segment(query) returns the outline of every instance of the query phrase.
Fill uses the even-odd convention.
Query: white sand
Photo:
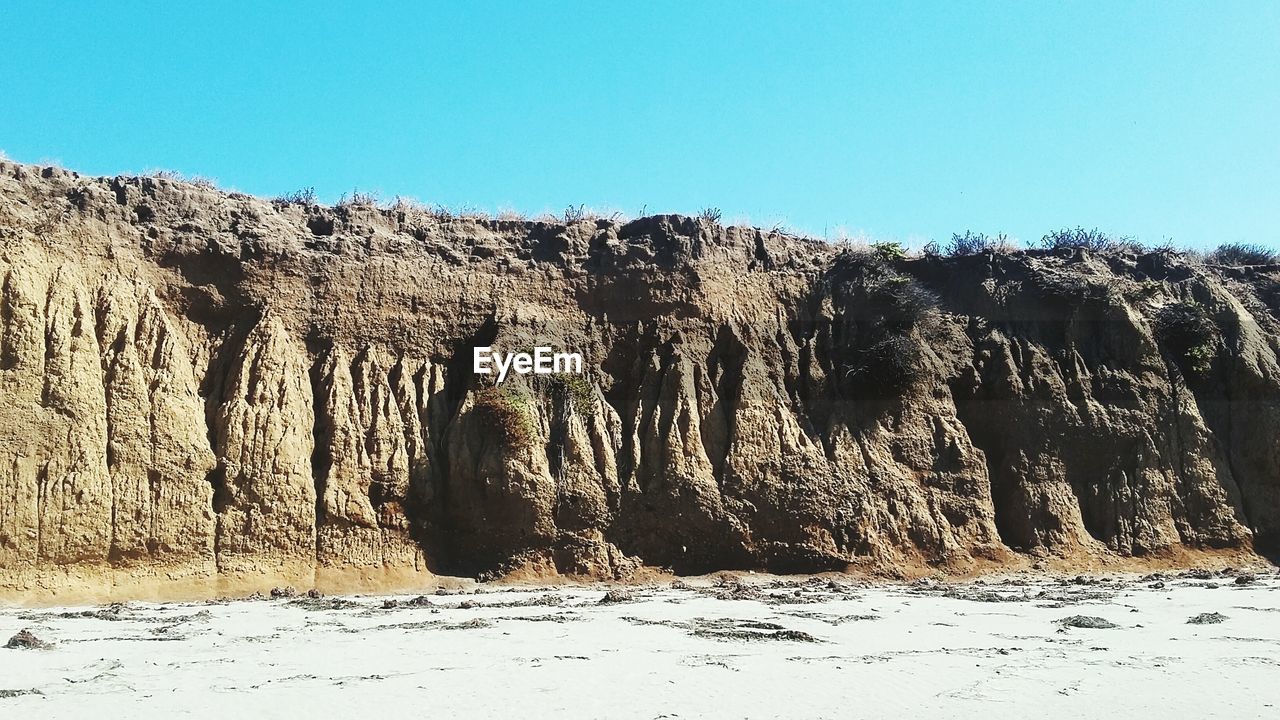
[[[325,610],[280,600],[179,604],[131,604],[112,617],[60,617],[86,608],[0,609],[0,643],[24,627],[53,644],[49,649],[0,649],[0,690],[37,690],[41,693],[0,697],[0,718],[348,717],[675,718],[882,718],[886,717],[1009,718],[1280,718],[1280,582],[1272,575],[1243,586],[1230,577],[1170,579],[1158,590],[1132,576],[1088,584],[1020,579],[948,585],[861,586],[843,581],[745,578],[764,589],[756,599],[716,599],[716,587],[636,589],[632,602],[599,605],[604,588],[484,589],[475,594],[431,595],[426,606],[382,609],[384,597],[348,598],[355,607]],[[1099,616],[1119,626],[1113,629],[1063,629],[1056,621],[1072,615]],[[1190,616],[1215,611],[1228,617],[1221,624],[1187,624]],[[998,602],[948,596],[993,594],[1022,600]],[[532,599],[540,605],[493,607]]]

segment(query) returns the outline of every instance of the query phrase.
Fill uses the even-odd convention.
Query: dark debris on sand
[[[10,698],[28,695],[43,695],[43,692],[38,689],[31,688],[33,689],[0,689],[0,699]]]
[[[689,621],[679,621],[660,619],[649,619],[630,616],[620,618],[635,625],[658,625],[680,629],[695,637],[724,641],[785,641],[819,643],[824,641],[806,632],[786,628],[779,624],[755,620],[744,620],[729,618],[694,618]]]
[[[50,647],[50,643],[46,642],[35,636],[28,628],[20,631],[9,639],[5,646],[8,649],[41,649]]]
[[[1187,620],[1188,624],[1202,625],[1207,624],[1218,624],[1223,622],[1228,619],[1225,615],[1215,612],[1201,613],[1192,617]]]
[[[635,595],[632,591],[625,589],[611,589],[597,602],[602,605],[632,602],[637,599]]]
[[[337,597],[327,598],[320,596],[313,596],[309,595],[290,600],[287,605],[313,611],[361,609],[365,607],[361,603]]]
[[[1118,628],[1119,626],[1104,618],[1094,616],[1074,615],[1062,619],[1057,622],[1065,628],[1102,629],[1107,629]]]

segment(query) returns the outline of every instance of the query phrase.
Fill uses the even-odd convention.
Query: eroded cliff
[[[0,584],[8,592],[127,582],[312,583],[327,573],[404,578],[427,572],[477,574],[516,570],[622,578],[647,565],[688,573],[731,568],[964,572],[1038,562],[1082,565],[1124,558],[1180,559],[1198,551],[1270,552],[1280,532],[1280,267],[1203,267],[1172,253],[1099,255],[1073,250],[906,259],[675,216],[562,224],[451,217],[416,209],[286,204],[158,178],[88,178],[58,169],[0,163]],[[513,377],[498,387],[471,372],[471,349],[479,344],[512,351],[542,345],[583,353],[588,373],[579,377]]]

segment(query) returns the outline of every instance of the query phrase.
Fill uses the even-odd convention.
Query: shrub
[[[1102,232],[1096,228],[1087,230],[1082,227],[1078,227],[1074,229],[1065,229],[1054,231],[1042,237],[1038,244],[1045,249],[1079,248],[1097,252],[1107,252],[1119,250],[1132,246],[1136,243],[1132,238],[1125,236],[1116,237]]]
[[[405,214],[406,216],[414,214],[423,214],[429,212],[429,208],[427,206],[413,198],[399,195],[396,195],[393,200],[387,208],[390,212]]]
[[[1036,274],[1029,283],[1041,298],[1054,299],[1072,304],[1091,302],[1108,302],[1118,294],[1123,294],[1120,279],[1114,276],[1091,277],[1069,272],[1044,272]]]
[[[309,186],[287,193],[281,195],[274,199],[276,203],[287,205],[300,205],[309,206],[318,204],[318,199],[314,187]]]
[[[945,250],[947,255],[952,257],[973,255],[985,252],[988,248],[988,240],[985,234],[966,230],[963,235],[954,232]]]
[[[850,357],[851,361],[846,367],[846,379],[852,381],[867,382],[885,389],[899,389],[908,385],[920,375],[922,355],[919,341],[913,336],[901,334],[889,334],[865,348],[854,350]]]
[[[1263,265],[1275,264],[1280,255],[1276,250],[1257,244],[1233,243],[1221,244],[1206,256],[1206,261],[1213,264],[1232,266]]]
[[[485,222],[491,219],[489,212],[479,207],[467,205],[463,205],[456,208],[451,214],[458,219],[480,222]]]
[[[1134,238],[1124,237],[1117,240],[1111,250],[1141,255],[1149,251],[1147,246]]]
[[[880,249],[873,245],[870,250],[847,250],[837,257],[827,278],[836,300],[859,322],[882,327],[893,332],[907,330],[923,320],[938,306],[938,297],[913,278],[902,274],[893,268],[886,259],[903,252],[900,245],[893,243],[888,248]]]
[[[526,397],[517,390],[508,388],[489,387],[480,391],[477,395],[474,408],[491,426],[501,431],[503,440],[507,446],[520,446],[530,444],[537,433],[533,420],[531,408]]]
[[[905,248],[899,242],[889,241],[876,242],[871,244],[870,248],[872,252],[881,262],[888,263],[905,259],[907,255]]]
[[[436,204],[425,210],[426,214],[438,222],[447,222],[455,219],[455,214],[447,206]]]
[[[595,387],[586,375],[572,374],[553,376],[551,382],[553,388],[565,398],[580,415],[591,417],[595,411]]]
[[[1156,314],[1155,327],[1157,337],[1184,373],[1196,377],[1203,377],[1210,371],[1220,340],[1220,333],[1216,324],[1202,305],[1195,302],[1180,302],[1165,306]]]
[[[914,279],[902,276],[894,276],[885,280],[872,290],[870,300],[882,307],[885,325],[895,331],[904,331],[926,320],[937,307],[939,302],[938,296]]]
[[[151,178],[176,182],[187,183],[205,189],[216,189],[216,181],[199,175],[194,175],[189,177],[178,171],[163,169],[152,169],[144,172],[143,175]]]
[[[431,235],[432,223],[428,221],[434,220],[437,224],[442,221],[442,212],[445,220],[451,217],[446,209],[435,207],[430,207],[414,199],[401,196],[397,196],[387,209],[396,217],[402,230],[410,235],[420,242],[426,241]]]
[[[341,197],[337,205],[340,207],[376,207],[378,200],[376,193],[362,192],[354,188],[352,192],[349,196],[345,194]]]
[[[966,230],[964,234],[953,234],[951,239],[946,248],[946,254],[951,257],[973,255],[985,252],[1010,252],[1016,249],[1015,243],[1004,233],[991,236]]]
[[[606,220],[613,223],[623,222],[627,216],[623,212],[604,208],[587,208],[584,204],[576,206],[568,206],[560,218],[547,214],[538,218],[539,221],[553,222],[562,222],[566,225],[585,221],[597,221]]]
[[[925,324],[936,311],[939,301],[937,296],[913,278],[900,273],[884,258],[891,251],[845,251],[837,259],[828,278],[834,302],[839,312],[839,331],[833,338],[832,360],[842,372],[844,381],[858,383],[857,393],[878,392],[876,388],[895,391],[907,385],[918,376],[923,351],[915,328]]]
[[[722,216],[720,208],[714,207],[703,208],[698,217],[702,220],[712,224],[718,224],[720,221]]]

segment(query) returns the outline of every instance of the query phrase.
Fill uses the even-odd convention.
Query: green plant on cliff
[[[538,432],[533,420],[532,409],[526,396],[514,388],[489,387],[479,391],[476,397],[474,409],[488,422],[501,431],[506,444],[514,446],[530,444]]]
[[[1164,307],[1156,314],[1155,327],[1157,338],[1183,373],[1196,378],[1203,378],[1210,372],[1221,341],[1220,330],[1203,305],[1194,301],[1172,303]]]
[[[552,388],[570,403],[576,412],[584,416],[589,417],[595,415],[595,387],[586,375],[575,374],[553,375],[551,381]]]
[[[907,253],[905,248],[900,243],[892,241],[873,242],[870,247],[873,254],[882,262],[889,263],[906,259]]]
[[[1216,355],[1211,345],[1207,344],[1202,344],[1191,347],[1186,353],[1185,356],[1186,361],[1193,372],[1200,376],[1205,376],[1211,369],[1212,363]]]

